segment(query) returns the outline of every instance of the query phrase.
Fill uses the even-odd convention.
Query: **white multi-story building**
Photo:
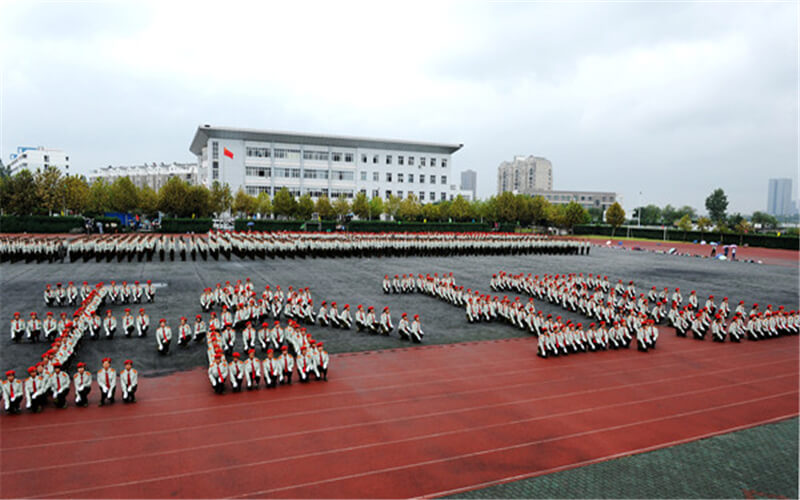
[[[597,208],[602,209],[604,212],[617,201],[617,194],[612,192],[584,191],[543,190],[533,190],[526,193],[532,196],[542,196],[552,204],[559,205],[567,204],[574,201],[581,205],[584,209]]]
[[[352,198],[359,192],[365,193],[368,198],[379,197],[385,199],[392,195],[404,198],[413,193],[424,203],[452,199],[460,193],[458,182],[453,176],[452,154],[461,148],[463,144],[448,144],[244,129],[205,125],[198,127],[189,150],[197,156],[200,176],[209,185],[215,181],[228,184],[235,193],[240,187],[252,196],[264,192],[272,196],[285,186],[295,198],[307,193],[314,198],[325,195],[332,199],[341,196]]]
[[[35,147],[23,147],[17,147],[17,153],[10,155],[10,161],[7,166],[10,170],[11,175],[15,175],[20,171],[26,169],[34,173],[38,170],[52,166],[57,168],[65,175],[70,175],[70,163],[69,156],[62,150],[47,148],[41,146]]]
[[[535,190],[551,190],[553,185],[552,166],[549,160],[531,155],[527,157],[523,156],[516,156],[512,162],[502,162],[498,168],[498,194],[508,191],[523,194],[530,194]]]
[[[171,178],[177,177],[193,185],[200,183],[197,164],[193,163],[174,163],[149,164],[129,166],[110,166],[97,169],[87,176],[90,183],[98,179],[104,179],[110,184],[120,177],[128,177],[139,188],[147,186],[157,191]]]

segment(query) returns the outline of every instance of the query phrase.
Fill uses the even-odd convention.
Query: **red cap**
[[[77,368],[80,368],[85,367],[85,363],[84,362],[80,362],[78,363],[77,364]]]
[[[61,367],[61,363],[57,361],[52,364],[52,366],[55,368],[59,368]]]
[[[109,357],[107,357],[102,359],[102,362],[109,362],[109,363],[111,362],[111,358]]]
[[[272,348],[271,348],[267,350],[267,353],[270,354],[274,352]]]
[[[282,346],[281,349],[283,351],[288,351],[288,346]]]
[[[15,371],[13,370],[8,370],[5,374],[7,377],[13,375],[15,375]]]
[[[28,372],[32,374],[36,372],[36,367],[34,366],[32,366],[28,368]]]
[[[222,357],[223,356],[219,353],[216,353],[214,357],[216,359],[221,359]]]
[[[237,352],[235,352],[231,355],[235,358],[239,358],[240,356],[241,355]]]
[[[248,350],[248,354],[253,354],[255,353],[255,349],[252,349],[252,348]]]

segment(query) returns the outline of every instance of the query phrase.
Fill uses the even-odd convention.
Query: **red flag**
[[[224,155],[232,159],[234,158],[234,156],[232,152],[226,148],[223,148],[223,151]]]

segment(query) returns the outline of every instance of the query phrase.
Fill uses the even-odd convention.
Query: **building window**
[[[398,156],[398,164],[400,165],[404,165],[404,157],[402,156]]]
[[[386,182],[392,182],[392,174],[391,172],[387,172],[386,175]]]
[[[307,150],[303,152],[303,156],[304,160],[323,161],[328,161],[329,157],[328,152],[316,151],[311,151]]]
[[[421,191],[420,191],[419,195],[420,201],[424,201],[425,199],[425,192]]]
[[[265,158],[270,158],[271,154],[270,148],[246,147],[246,157]]]
[[[447,176],[443,175],[441,177],[441,184],[447,184]]]
[[[436,165],[436,158],[431,158],[430,161],[430,165],[431,167],[435,167]]]
[[[341,162],[342,160],[342,153],[340,152],[333,152],[332,155],[332,161],[335,162]]]
[[[441,164],[442,168],[446,168],[447,166],[447,160],[448,159],[444,158],[441,160]]]
[[[212,180],[218,180],[219,178],[219,170],[215,168],[215,169],[212,170]]]
[[[332,170],[332,180],[349,181],[354,181],[354,172],[350,171]]]
[[[377,172],[373,172],[372,180],[375,182],[379,182],[379,172],[375,171]]]
[[[402,173],[398,173],[397,176],[397,182],[399,183],[403,183],[404,181],[404,174]]]
[[[300,178],[300,168],[286,168],[276,167],[274,172],[275,177],[284,178]]]
[[[425,182],[425,176],[424,174],[420,174],[419,176],[419,180],[420,184],[424,184]]]
[[[363,163],[367,163],[367,156],[366,154],[362,154],[361,157],[361,162]]]
[[[387,199],[387,201],[392,194],[392,191],[390,190],[386,190],[385,193],[385,199]]]
[[[413,156],[409,156],[408,160],[408,164],[409,166],[413,166],[414,164],[414,158]]]
[[[420,157],[420,166],[426,166],[426,158],[424,157]]]
[[[274,157],[276,158],[292,160],[300,160],[300,149],[274,149]]]
[[[248,195],[253,196],[258,196],[260,193],[265,192],[269,194],[270,194],[270,186],[246,186],[246,191]]]
[[[377,155],[373,155],[373,159],[372,163],[374,164],[378,164],[379,159],[379,155],[375,154]]]
[[[386,155],[385,161],[387,165],[391,165],[392,163],[392,155]]]
[[[436,176],[434,175],[430,175],[430,182],[431,184],[435,184],[436,182]]]
[[[347,163],[352,163],[353,161],[353,154],[351,153],[345,153],[344,157],[344,161]]]
[[[328,189],[324,188],[308,188],[310,189],[306,189],[306,194],[309,194],[309,196],[318,198],[322,196],[328,196]]]
[[[376,189],[372,191],[372,198],[376,198],[379,197],[379,190]]]
[[[246,176],[255,177],[271,177],[271,167],[246,167]],[[187,174],[187,178],[189,177]]]
[[[218,142],[214,141],[212,141],[212,159],[216,161],[219,157],[219,146]]]
[[[312,169],[306,168],[303,172],[303,178],[308,179],[329,179],[329,171],[326,169]]]
[[[441,192],[440,195],[440,200],[444,201],[445,199],[446,201],[447,197],[446,192]]]
[[[69,161],[69,156],[66,156],[65,159],[65,161]]]
[[[436,197],[435,199],[435,192],[431,192],[429,193],[430,195],[430,199],[431,201],[435,201]]]
[[[411,173],[409,174],[408,175],[408,182],[410,183],[414,183],[414,175],[415,174]]]
[[[361,173],[360,171],[360,180],[362,181],[366,181],[367,179],[367,173],[366,171],[362,171]]]

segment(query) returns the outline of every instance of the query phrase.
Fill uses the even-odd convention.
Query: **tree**
[[[697,220],[696,224],[697,228],[701,233],[701,237],[702,237],[704,232],[709,228],[711,227],[712,223],[712,222],[709,218],[705,217],[701,217]]]
[[[384,204],[384,213],[393,219],[395,218],[397,214],[400,207],[401,199],[394,195],[390,195]]]
[[[187,201],[189,193],[189,185],[177,177],[171,177],[160,189],[158,195],[158,210],[170,216],[174,216],[179,217],[184,215],[187,211]]]
[[[370,221],[373,217],[380,217],[380,214],[384,212],[384,205],[383,200],[379,197],[374,197],[370,199],[369,206],[370,208],[369,213],[370,213],[369,217]]]
[[[114,180],[110,187],[110,208],[116,212],[127,213],[133,212],[138,207],[138,192],[136,187],[128,176],[120,177]]]
[[[468,220],[470,215],[469,204],[459,193],[453,201],[450,206],[450,216],[453,220],[461,222],[462,221]]]
[[[684,232],[684,241],[686,238],[686,233],[692,229],[692,223],[691,219],[688,214],[684,214],[676,223],[676,226]]]
[[[343,218],[350,213],[350,204],[347,199],[344,195],[340,195],[333,203],[333,207],[334,211],[338,218]]]
[[[641,212],[641,224],[646,225],[655,225],[660,224],[662,215],[661,209],[655,205],[651,204],[644,207],[640,208]]]
[[[734,228],[735,232],[740,235],[740,239],[739,244],[741,245],[743,241],[743,235],[747,234],[752,231],[753,227],[752,224],[745,219],[742,219]]]
[[[242,214],[246,216],[250,214],[255,213],[258,207],[258,202],[253,196],[249,195],[241,188],[240,188],[235,195],[232,207],[232,211],[237,214]]]
[[[503,222],[513,222],[518,220],[518,201],[516,197],[513,193],[507,191],[500,194],[496,199],[498,219]]]
[[[143,186],[139,191],[137,196],[138,204],[138,211],[145,216],[153,216],[157,214],[158,210],[158,195],[155,190],[154,190],[148,186]]]
[[[596,207],[590,207],[587,211],[591,219],[589,223],[603,223],[603,212],[602,208]]]
[[[319,215],[322,220],[332,220],[335,214],[332,204],[327,196],[324,195],[319,197],[314,208]]]
[[[49,166],[43,169],[37,169],[34,179],[36,186],[36,194],[38,198],[38,208],[46,212],[50,215],[54,212],[59,212],[64,205],[64,196],[61,172],[57,167]]]
[[[86,180],[83,176],[77,176],[73,175],[65,178],[63,181],[64,199],[64,205],[68,211],[74,214],[81,214],[86,209],[90,195],[90,188]]]
[[[370,212],[369,202],[364,192],[358,192],[353,202],[352,207],[352,212],[360,219],[366,219],[370,216]]]
[[[8,201],[4,200],[3,207],[6,212],[16,215],[29,215],[34,211],[38,204],[35,179],[29,170],[23,169],[15,175],[5,180],[4,197]]]
[[[608,224],[612,226],[612,237],[614,236],[615,232],[625,221],[626,214],[624,210],[618,202],[616,202],[607,209],[605,217]]]
[[[265,190],[259,193],[257,199],[257,203],[256,212],[260,214],[262,217],[266,217],[272,214],[272,203],[269,195]]]
[[[296,202],[293,196],[289,193],[288,189],[284,187],[279,190],[275,195],[273,201],[273,213],[279,216],[291,217],[295,214]]]
[[[98,178],[91,184],[90,189],[89,197],[86,209],[89,213],[97,215],[102,215],[109,209],[110,203],[110,187],[107,182],[103,179]]]
[[[727,197],[721,188],[717,188],[705,199],[705,206],[711,219],[716,222],[724,221],[726,217],[726,212],[728,205]]]
[[[211,208],[211,195],[209,190],[203,185],[196,185],[188,188],[187,200],[184,208],[184,212],[179,215],[186,217],[207,217],[213,212]],[[251,201],[250,212],[255,211],[256,203],[255,198],[249,197]]]
[[[401,220],[409,221],[416,220],[422,213],[422,207],[417,197],[413,193],[409,193],[407,197],[401,202],[397,214]]]
[[[766,229],[773,229],[777,227],[778,223],[777,219],[771,215],[758,211],[757,211],[752,214],[751,221],[753,225],[757,224]]]
[[[681,216],[675,208],[672,205],[668,204],[661,209],[661,215],[663,224],[668,225],[673,225]]]
[[[548,222],[548,215],[550,204],[550,202],[542,196],[539,195],[532,198],[530,208],[533,223],[539,226],[545,226]]]
[[[736,212],[738,213],[733,214],[729,216],[726,223],[727,223],[728,227],[734,227],[740,223],[743,219],[744,221],[744,216],[741,215],[743,214]]]
[[[296,209],[296,213],[298,218],[304,220],[310,219],[311,215],[314,211],[315,207],[313,200],[311,198],[310,194],[306,193],[299,198]]]
[[[422,214],[423,218],[427,221],[434,221],[440,217],[439,206],[432,203],[428,203],[422,206]]]
[[[563,224],[571,232],[574,225],[582,223],[584,224],[588,215],[585,209],[581,205],[574,201],[572,201],[565,206]]]
[[[211,211],[215,213],[220,214],[230,209],[233,202],[233,198],[230,186],[227,183],[223,185],[218,182],[220,181],[214,181],[210,190],[211,204]]]

